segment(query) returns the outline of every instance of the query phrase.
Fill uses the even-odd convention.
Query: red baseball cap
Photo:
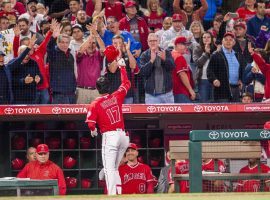
[[[39,144],[37,147],[37,148],[36,152],[39,153],[48,153],[49,151],[49,149],[47,145],[45,144]]]
[[[236,24],[235,22],[234,28],[239,27],[243,27],[241,28],[246,29],[246,24],[243,22],[237,22]]]
[[[138,148],[136,144],[134,143],[130,143],[128,147],[128,148],[132,148],[133,149],[138,150]]]
[[[129,1],[125,3],[125,8],[129,8],[135,6],[136,6],[136,2],[132,1]]]
[[[266,121],[268,122],[265,122],[264,127],[265,130],[270,130],[270,121]]]
[[[233,37],[231,38],[235,39],[235,34],[232,32],[226,32],[223,37],[224,38],[228,36]]]
[[[183,19],[181,15],[179,14],[173,14],[172,19],[173,23],[175,21],[182,21]]]
[[[183,44],[187,45],[191,43],[192,42],[188,42],[186,38],[187,37],[180,36],[178,37],[177,37],[174,43],[175,45],[179,44]]]

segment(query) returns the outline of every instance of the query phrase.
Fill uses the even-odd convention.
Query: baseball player
[[[175,165],[176,174],[188,174],[189,172],[189,161],[187,160],[180,160],[176,162]],[[178,181],[179,186],[181,194],[182,193],[188,193],[189,191],[189,181]],[[169,185],[169,189],[168,193],[172,193],[175,192],[175,187],[173,179],[172,180],[171,167],[168,172]]]
[[[27,153],[26,157],[29,163],[30,162],[35,161],[37,159],[36,156],[36,148],[34,147],[30,147],[27,149]]]
[[[152,173],[151,169],[148,165],[138,162],[137,158],[138,156],[138,148],[136,144],[132,143],[130,143],[126,152],[126,155],[127,163],[119,167],[119,173],[121,178],[122,184],[122,193],[125,194],[137,194],[154,193],[154,188],[157,184],[157,181],[155,177]]]
[[[220,180],[211,181],[205,180],[203,182],[203,192],[224,192],[225,188],[224,181]],[[213,159],[203,159],[202,162],[202,171],[205,172],[214,172],[215,170],[215,163]],[[224,164],[223,161],[219,160],[218,161],[218,172],[225,172],[225,168],[226,169]]]
[[[127,73],[125,67],[125,63],[123,59],[119,57],[119,52],[114,46],[109,46],[105,49],[104,53],[106,57],[109,62],[117,62],[120,69],[121,75],[121,84],[117,91],[116,91],[109,95],[110,83],[107,78],[103,76],[98,79],[96,83],[96,87],[101,96],[99,97],[90,104],[87,115],[86,122],[90,128],[92,137],[96,136],[97,132],[96,125],[98,125],[102,136],[102,158],[108,194],[109,195],[121,194],[121,181],[118,170],[119,164],[129,144],[129,138],[128,134],[124,131],[124,121],[122,111],[122,105],[128,90],[130,89],[131,84],[127,77]]]
[[[236,189],[237,192],[259,192],[260,190],[260,180],[256,180],[252,179],[254,180],[243,180],[239,181],[239,182]],[[249,159],[248,161],[248,165],[244,166],[246,167],[241,168],[239,173],[246,173],[255,174],[259,173],[258,167],[258,163],[256,159]],[[264,164],[260,164],[261,172],[264,173],[269,173],[270,175],[270,167]],[[265,180],[265,184],[264,191],[270,191],[270,180]]]

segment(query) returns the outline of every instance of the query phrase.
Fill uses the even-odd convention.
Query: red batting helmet
[[[23,168],[24,164],[24,160],[23,160],[19,158],[16,158],[11,161],[12,169],[17,170],[19,170]]]
[[[26,142],[26,141],[23,136],[15,135],[12,139],[12,143],[13,149],[17,150],[21,150],[25,148]]]
[[[131,137],[131,143],[135,143],[136,144],[138,148],[142,148],[141,141],[141,137],[140,136],[136,134],[132,134]]]
[[[63,165],[64,167],[69,169],[73,168],[76,164],[77,160],[76,162],[76,159],[70,156],[66,156],[63,161]]]
[[[81,187],[84,188],[90,188],[92,184],[91,180],[88,178],[83,178],[81,181]]]
[[[31,141],[31,145],[36,148],[39,144],[43,143],[41,138],[35,137],[36,138],[32,138]]]
[[[264,127],[265,130],[270,130],[270,121],[266,121],[268,122],[265,122]]]
[[[112,62],[116,59],[119,54],[118,48],[117,50],[113,45],[109,45],[109,47],[108,45],[104,51],[104,54],[108,62]]]
[[[84,136],[80,138],[80,141],[81,149],[88,149],[89,148],[91,144],[90,141],[90,137],[86,137]]]
[[[152,138],[154,139],[150,139],[149,143],[149,147],[154,148],[159,148],[161,144],[161,139],[159,138]]]
[[[77,186],[77,178],[73,177],[66,177],[65,179],[67,187],[70,188],[76,188]]]
[[[68,149],[75,149],[77,142],[75,138],[66,138],[65,141],[65,147]]]
[[[51,149],[59,149],[61,145],[61,141],[60,138],[56,137],[50,137],[52,138],[48,138],[47,141],[48,147]]]
[[[150,159],[150,165],[153,167],[158,167],[160,163],[160,159],[154,157]]]

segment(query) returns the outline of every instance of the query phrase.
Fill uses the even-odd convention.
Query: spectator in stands
[[[77,70],[76,55],[76,51],[77,53],[79,49],[82,44],[83,44],[84,40],[84,35],[83,30],[81,25],[77,24],[76,24],[72,26],[72,38],[70,42],[69,49],[70,49],[70,53],[73,55],[74,59],[74,72],[77,79]]]
[[[211,82],[210,84],[207,78],[207,70],[211,54],[216,50],[216,47],[214,43],[214,39],[211,33],[209,32],[205,32],[201,37],[199,45],[197,45],[197,47],[193,49],[193,59],[195,63],[196,67],[196,73],[195,80],[198,87],[200,102],[204,103],[212,101],[213,96],[212,91],[213,93],[213,88]]]
[[[270,18],[266,16],[265,15],[265,2],[262,0],[258,0],[260,1],[256,2],[254,7],[256,12],[256,15],[249,19],[247,23],[247,33],[255,38],[257,37],[260,31],[262,26],[266,26],[266,28],[270,28]]]
[[[156,32],[162,28],[162,24],[165,17],[166,17],[166,13],[165,13],[160,5],[159,0],[148,0],[147,3],[147,9],[145,13],[144,14],[145,21],[146,21],[151,32]]]
[[[59,194],[61,195],[65,195],[66,193],[66,185],[63,172],[60,167],[53,162],[49,160],[49,154],[50,154],[48,146],[45,144],[39,144],[37,147],[36,155],[37,159],[36,161],[30,162],[27,164],[25,166],[19,173],[17,176],[19,178],[26,178],[43,180],[50,179],[56,179],[58,180],[58,184]]]
[[[190,103],[195,100],[196,96],[194,89],[194,83],[191,69],[189,65],[188,65],[184,56],[187,50],[187,45],[191,44],[189,43],[185,37],[177,37],[174,43],[175,47],[174,51],[177,51],[180,55],[176,57],[174,57],[175,64],[176,66],[172,73],[173,75],[173,86],[174,102],[177,103]]]
[[[259,48],[264,49],[266,46],[267,41],[270,39],[270,35],[268,31],[268,28],[267,27],[263,25],[262,27],[261,25],[260,31],[257,37],[256,36],[256,40],[255,43],[257,48]]]
[[[34,33],[39,31],[39,26],[40,22],[44,19],[44,15],[37,13],[37,8],[38,0],[28,0],[27,3],[27,13],[20,15],[19,19],[25,18],[26,19],[29,21],[30,28],[30,31],[34,32]]]
[[[119,174],[121,179],[122,185],[122,194],[147,194],[154,193],[154,189],[157,183],[157,181],[155,177],[152,173],[151,169],[148,165],[138,162],[137,158],[138,156],[138,148],[136,144],[132,143],[130,143],[128,148],[127,149],[125,154],[126,154],[127,163],[120,166],[119,169]],[[140,177],[135,175],[140,174]]]
[[[203,192],[223,192],[225,191],[224,182],[223,180],[215,180],[211,181],[205,180],[203,182]],[[213,159],[203,159],[202,162],[202,173],[213,172],[215,171],[215,160]],[[217,168],[218,172],[224,173],[226,168],[224,162],[220,160],[216,160],[218,169]]]
[[[261,102],[264,96],[265,91],[264,90],[265,81],[265,77],[258,66],[254,61],[252,64],[247,66],[244,71],[243,80],[244,85],[245,83],[245,92],[247,92],[253,94],[253,98],[255,102]]]
[[[159,40],[161,40],[161,38],[162,34],[172,26],[172,18],[170,17],[165,17],[165,19],[163,21],[162,25],[162,29],[154,33],[158,36]]]
[[[251,18],[256,14],[256,11],[254,6],[256,2],[256,0],[245,0],[245,3],[243,7],[238,8],[236,12],[238,13],[240,19],[242,19],[246,21],[247,21]]]
[[[245,68],[246,64],[242,55],[238,53],[233,50],[233,46],[235,45],[235,35],[231,32],[227,32],[224,36],[222,42],[222,47],[220,51],[216,51],[211,57],[208,65],[207,72],[208,81],[213,84],[214,88],[214,102],[240,102],[240,92],[242,88],[242,75]]]
[[[121,1],[111,0],[101,1],[103,0],[96,0],[95,5],[95,13],[100,13],[101,11],[104,12],[104,15],[107,19],[110,16],[112,16],[116,18],[117,20],[118,21],[122,19],[125,16],[124,11],[123,3]],[[95,16],[97,15],[92,15]]]
[[[19,26],[21,32],[20,37],[20,39],[22,39],[26,37],[31,38],[35,34],[37,39],[36,44],[40,45],[41,43],[44,39],[44,37],[40,34],[36,32],[31,31],[30,28],[30,24],[29,20],[28,20],[25,18],[20,18],[17,22]]]
[[[177,160],[175,164],[176,175],[177,174],[188,174],[189,172],[189,161],[187,160]],[[175,183],[172,176],[171,169],[170,167],[168,174],[169,184],[169,188],[168,193],[174,193],[175,191]],[[180,192],[181,193],[188,193],[189,191],[189,181],[178,181]]]
[[[10,0],[12,8],[13,8],[18,18],[22,13],[23,15],[26,11],[24,4],[16,0]]]
[[[147,39],[149,32],[147,24],[144,19],[138,16],[137,17],[137,12],[136,3],[133,1],[129,1],[125,3],[125,10],[127,14],[126,16],[119,21],[119,26],[120,30],[123,30],[128,31],[132,34],[136,41],[140,42],[142,45],[142,50],[144,51],[149,48],[148,47],[147,43]]]
[[[199,42],[201,37],[204,32],[204,30],[203,26],[200,21],[193,21],[190,26],[189,31],[193,34],[194,38],[195,39],[198,44]]]
[[[77,60],[76,58],[78,70],[77,87],[77,104],[85,104],[90,103],[97,98],[99,94],[96,88],[96,80],[100,77],[101,73],[101,68],[103,60],[103,52],[105,48],[104,42],[99,36],[97,32],[94,27],[90,25],[88,30],[92,33],[88,38],[80,47],[77,54]]]
[[[173,48],[174,41],[177,36],[181,36],[186,37],[189,41],[194,42],[196,42],[194,38],[192,33],[190,31],[186,30],[183,24],[183,19],[181,15],[179,14],[174,14],[172,18],[172,27],[165,31],[162,35],[160,43],[161,48],[165,49],[169,48]]]
[[[37,160],[36,155],[36,148],[34,147],[30,147],[27,149],[27,153],[26,157],[28,162],[36,161]]]
[[[207,0],[208,8],[203,20],[203,26],[205,30],[207,30],[211,28],[212,24],[215,19],[217,14],[221,12],[222,0]]]
[[[223,16],[221,15],[219,15],[214,18],[212,29],[211,27],[208,31],[213,35],[214,39],[215,43],[216,42],[217,36],[219,32],[219,30],[223,20]]]
[[[53,19],[52,21],[51,28],[47,33],[45,38],[41,44],[40,45],[40,46],[35,45],[29,53],[30,58],[35,61],[37,62],[42,79],[42,83],[38,84],[37,87],[37,91],[35,103],[38,104],[47,104],[50,102],[49,91],[48,92],[49,86],[49,76],[48,67],[46,64],[45,58],[46,50],[47,45],[50,40],[51,36],[56,25],[56,21]],[[16,31],[16,26],[14,29],[15,35],[14,44],[14,56],[17,57],[17,52],[19,45],[19,31]],[[28,38],[24,38],[24,40],[20,42],[24,44],[25,45],[29,45],[30,40],[25,40]]]
[[[69,1],[70,0],[53,0],[53,2],[50,2],[49,12],[49,16],[52,18],[56,18],[58,21],[59,23],[63,17],[70,13],[69,4],[68,5]]]
[[[173,10],[173,5],[172,7],[173,3],[173,0],[161,0],[161,6],[164,10],[169,18],[170,17],[172,16],[174,11]]]
[[[59,23],[53,33],[53,37],[50,41],[47,48],[49,67],[50,65],[50,84],[52,92],[52,104],[75,104],[75,99],[76,81],[74,71],[74,58],[70,51],[69,47],[70,41],[70,36],[64,34],[60,34],[61,29]]]
[[[69,7],[70,13],[66,14],[64,17],[68,19],[71,23],[73,26],[76,22],[76,18],[77,14],[80,9],[80,0],[70,0],[69,3]]]
[[[0,17],[0,31],[4,31],[7,30],[10,24],[8,18],[4,16]]]
[[[61,29],[61,34],[67,34],[65,35],[71,36],[72,34],[72,26],[70,22],[68,21],[63,21],[65,22],[61,22],[62,30]]]
[[[50,24],[48,20],[42,20],[39,25],[40,26],[40,30],[39,33],[44,37],[45,37],[47,32],[50,30]]]
[[[264,74],[265,78],[265,86],[264,88],[265,92],[264,97],[266,100],[270,99],[270,64],[266,63],[264,59],[257,53],[254,53],[254,49],[251,47],[250,46],[249,51],[251,54],[254,60],[257,64],[263,74]]]
[[[246,103],[247,104],[248,103],[252,103],[253,101],[253,95],[251,93],[247,92],[246,92],[242,94],[242,103]]]
[[[124,39],[124,42],[128,42],[129,39],[130,43],[130,49],[134,57],[137,58],[140,56],[141,52],[141,43],[136,41],[130,32],[126,31],[121,31],[119,28],[119,23],[115,17],[112,16],[107,18],[107,29],[104,28],[104,29],[99,30],[100,35],[101,35],[103,40],[105,44],[105,46],[111,45],[113,36],[117,35],[121,35]]]
[[[170,168],[170,160],[171,162],[170,155],[170,151],[167,151],[166,154],[166,160],[168,161],[168,165],[162,168],[161,167],[159,178],[158,177],[158,182],[157,193],[168,193],[169,189],[169,176],[168,176]]]
[[[34,104],[36,99],[37,89],[37,84],[42,83],[43,79],[40,73],[39,68],[37,62],[31,59],[30,60],[29,52],[33,49],[36,39],[35,34],[31,39],[28,46],[24,45],[20,46],[18,50],[18,55],[23,54],[24,56],[23,60],[21,62],[18,66],[13,72],[12,75],[13,81],[13,85],[14,99],[16,104]],[[28,51],[26,57],[25,55],[25,51]]]
[[[252,158],[248,160],[248,165],[247,165],[240,169],[240,174],[243,173],[253,174],[260,173],[270,173],[270,167],[264,164],[260,163],[260,161],[254,158]],[[253,179],[251,180],[243,180],[239,181],[239,182],[236,189],[237,192],[259,192],[262,186],[260,182],[262,181]],[[266,180],[261,183],[263,183],[265,184],[264,189],[264,191],[269,191],[270,187],[270,180]],[[258,166],[259,164],[260,166],[260,167]]]
[[[263,57],[266,62],[266,63],[270,63],[270,41],[269,39],[266,43],[264,48],[256,48],[256,52],[257,50],[259,54],[260,53],[262,57]]]
[[[172,72],[175,67],[174,61],[171,54],[170,50],[162,50],[159,46],[159,39],[154,33],[150,33],[148,37],[148,41],[149,49],[142,53],[140,62],[141,68],[141,73],[145,80],[145,103],[148,104],[169,103],[173,103],[174,99],[172,89],[173,89],[172,76]]]
[[[0,17],[4,16],[8,18],[10,24],[16,24],[17,16],[14,10],[13,8],[12,10],[12,6],[10,0],[3,0],[2,3],[1,8],[2,6],[2,10],[0,12]]]
[[[125,104],[132,104],[134,99],[133,98],[134,93],[133,89],[134,87],[134,83],[133,78],[134,80],[134,74],[138,72],[138,67],[135,59],[130,50],[130,40],[126,43],[124,42],[124,38],[120,35],[115,35],[113,38],[113,46],[114,46],[119,50],[120,54],[119,53],[119,58],[123,58],[126,64],[125,68],[126,66],[127,75],[132,84],[130,89],[127,94],[124,101]],[[110,92],[111,93],[117,90],[121,83],[121,77],[120,70],[116,61],[111,62],[113,63],[108,63],[106,59],[106,63],[107,71],[106,76],[110,82],[111,83]]]
[[[88,29],[87,31],[86,25],[90,23],[91,22],[91,18],[87,16],[85,11],[84,10],[80,10],[77,12],[76,19],[76,24],[78,24],[82,26],[83,32],[86,34],[84,35],[89,35],[88,31],[87,33]]]
[[[184,0],[183,10],[182,8],[181,10],[180,4],[180,0],[174,0],[173,3],[174,14],[180,14],[182,18],[182,22],[186,29],[189,29],[190,25],[191,25],[192,21],[196,20],[199,21],[203,21],[203,19],[208,9],[208,5],[206,0],[201,0],[201,7],[195,11],[194,9],[194,5],[193,0]]]
[[[40,14],[41,14],[45,17],[43,18],[47,17],[48,11],[49,13],[49,9],[47,6],[45,9],[45,5],[42,3],[38,3],[36,7],[37,9],[37,13]]]

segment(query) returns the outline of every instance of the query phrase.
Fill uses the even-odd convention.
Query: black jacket
[[[209,64],[207,70],[207,74],[208,80],[212,85],[214,80],[219,80],[221,84],[220,87],[214,87],[214,98],[215,100],[222,99],[231,99],[232,96],[230,87],[229,82],[229,68],[227,60],[225,55],[222,49],[219,51],[214,52],[210,58]],[[236,52],[236,57],[239,63],[239,80],[243,81],[242,80],[243,73],[246,66],[245,58],[241,54]]]

